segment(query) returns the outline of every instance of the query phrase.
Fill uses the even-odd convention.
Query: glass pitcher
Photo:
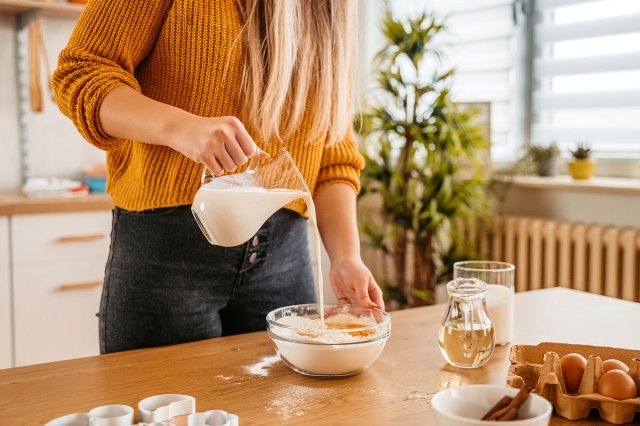
[[[447,283],[447,290],[449,294],[449,304],[440,326],[439,335],[439,344],[441,352],[448,363],[456,367],[465,368],[475,368],[483,366],[489,359],[495,347],[495,337],[493,325],[486,312],[485,295],[487,284],[479,279],[471,278],[457,278]]]
[[[251,239],[270,216],[285,205],[300,198],[308,200],[311,196],[307,185],[287,150],[283,147],[276,155],[260,162],[255,156],[251,159],[245,172],[215,177],[205,168],[201,181],[201,186],[195,196],[191,209],[196,221],[210,244],[231,247],[239,245]],[[310,211],[311,216],[315,213]]]

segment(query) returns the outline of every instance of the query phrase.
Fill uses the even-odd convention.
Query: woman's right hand
[[[191,115],[188,119],[181,121],[174,130],[173,135],[170,139],[169,146],[195,162],[204,164],[215,176],[221,176],[226,171],[233,172],[240,166],[244,165],[252,156],[259,155],[261,159],[269,156],[258,148],[240,120],[233,116],[217,117],[203,117]]]

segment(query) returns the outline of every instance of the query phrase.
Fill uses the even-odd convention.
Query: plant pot
[[[596,169],[596,164],[594,160],[588,159],[576,159],[568,163],[569,171],[573,179],[580,180],[585,180],[590,179],[594,176]]]
[[[536,169],[538,176],[545,177],[551,177],[557,175],[557,168],[558,158],[559,157],[555,156],[545,161],[541,161],[536,163]]]

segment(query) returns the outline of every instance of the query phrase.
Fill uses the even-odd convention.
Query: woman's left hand
[[[352,258],[345,258],[331,263],[330,278],[333,289],[340,303],[344,303],[358,305],[367,308],[378,308],[384,310],[384,303],[381,290],[371,273],[359,256]]]

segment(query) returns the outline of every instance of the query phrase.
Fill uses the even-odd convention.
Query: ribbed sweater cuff
[[[323,189],[332,184],[341,183],[349,185],[353,190],[356,195],[360,192],[360,182],[359,178],[360,174],[360,169],[352,165],[342,164],[337,164],[328,166],[321,169],[318,178],[315,188],[314,194],[318,194]]]
[[[112,71],[93,77],[82,90],[76,102],[75,116],[73,120],[79,127],[81,133],[85,139],[99,148],[107,151],[117,143],[122,143],[121,139],[114,138],[108,135],[102,127],[99,117],[99,112],[102,102],[108,93],[116,87],[125,85],[130,87],[139,92],[140,88],[139,84],[134,77],[125,72]]]

